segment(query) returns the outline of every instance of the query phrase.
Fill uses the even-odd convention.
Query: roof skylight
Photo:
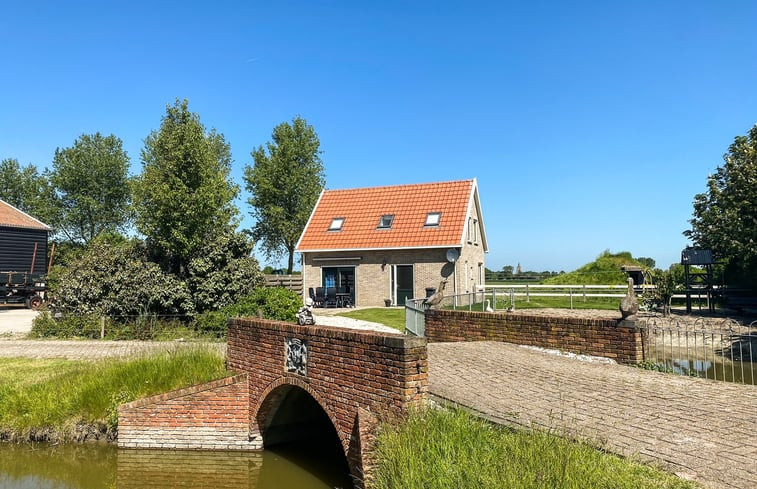
[[[332,218],[331,224],[328,230],[331,231],[340,231],[346,218],[340,217],[336,218]]]
[[[441,212],[431,212],[427,214],[427,215],[425,223],[425,226],[437,226],[440,224]]]
[[[394,217],[394,215],[382,215],[379,222],[378,227],[378,228],[383,229],[391,228],[393,223]]]

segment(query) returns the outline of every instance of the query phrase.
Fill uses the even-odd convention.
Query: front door
[[[414,288],[413,265],[395,265],[393,268],[393,285],[394,305],[404,305],[407,298],[413,298],[414,292]]]

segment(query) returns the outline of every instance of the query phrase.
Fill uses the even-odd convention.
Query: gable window
[[[432,212],[427,214],[426,220],[425,222],[425,226],[439,226],[440,222],[441,214],[441,212]]]
[[[472,233],[473,238],[472,239],[474,244],[478,244],[478,222],[475,218],[472,221],[473,226]]]
[[[386,229],[391,228],[393,223],[394,217],[394,215],[382,215],[379,222],[378,227],[380,229]]]
[[[341,217],[337,218],[332,219],[331,224],[328,230],[331,231],[340,231],[342,228],[345,218]]]
[[[467,239],[468,243],[471,243],[472,241],[472,218],[470,217],[468,217],[467,234]]]

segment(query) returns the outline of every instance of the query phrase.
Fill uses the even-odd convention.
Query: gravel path
[[[506,343],[472,342],[428,344],[430,394],[477,411],[500,423],[547,428],[597,443],[612,452],[662,463],[680,476],[699,481],[707,487],[736,489],[757,488],[757,387],[652,372],[626,366],[583,361],[552,355]]]

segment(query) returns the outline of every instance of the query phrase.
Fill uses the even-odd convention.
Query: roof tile
[[[296,250],[302,251],[450,246],[460,246],[474,183],[473,179],[447,182],[324,191]],[[383,214],[395,214],[391,229],[378,229],[379,219]],[[429,212],[442,212],[439,226],[425,226],[426,217]],[[345,217],[341,231],[327,231],[334,217]]]

